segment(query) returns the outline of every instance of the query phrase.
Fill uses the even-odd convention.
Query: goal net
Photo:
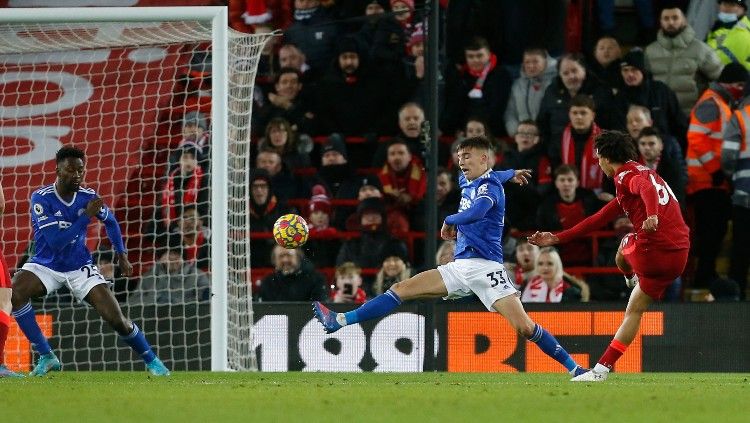
[[[246,370],[255,368],[252,340],[252,305],[248,282],[250,264],[246,210],[250,164],[249,130],[255,74],[260,54],[269,36],[237,33],[227,27],[226,10],[220,7],[178,8],[5,9],[0,16],[0,124],[2,187],[7,198],[2,230],[4,255],[11,269],[18,268],[34,253],[29,200],[32,192],[55,181],[55,152],[62,146],[74,146],[86,152],[86,172],[83,185],[96,191],[118,217],[135,275],[125,278],[113,262],[113,250],[102,225],[96,221],[89,226],[88,245],[99,272],[109,281],[126,315],[140,326],[162,360],[173,370]],[[143,370],[143,363],[87,304],[79,304],[65,287],[33,303],[42,327],[66,370]],[[28,371],[34,358],[28,341],[14,326],[6,350],[6,362],[12,369]]]

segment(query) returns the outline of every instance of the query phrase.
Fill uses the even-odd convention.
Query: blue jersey
[[[488,172],[471,182],[467,181],[463,174],[459,174],[459,185],[461,189],[461,197],[459,209],[459,213],[470,208],[481,198],[485,198],[491,201],[492,205],[485,215],[478,220],[468,224],[457,224],[457,238],[454,257],[458,259],[471,258],[482,258],[503,264],[502,234],[504,226],[505,204],[505,196],[502,184],[515,176],[515,170],[495,171],[489,170]]]
[[[69,202],[64,201],[57,192],[53,183],[34,192],[31,197],[31,216],[35,243],[34,254],[29,261],[59,272],[66,272],[78,269],[93,261],[90,252],[86,246],[86,237],[87,227],[90,220],[84,212],[89,201],[97,197],[96,191],[81,187]],[[107,207],[103,206],[95,216],[102,221],[115,221]],[[119,245],[122,246],[121,235]]]

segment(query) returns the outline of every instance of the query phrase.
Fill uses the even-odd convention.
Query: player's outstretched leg
[[[635,286],[631,294],[625,313],[623,320],[613,340],[598,361],[594,368],[590,371],[575,377],[570,381],[579,382],[600,382],[606,380],[609,373],[618,359],[619,359],[633,340],[639,329],[642,316],[652,302],[652,298],[641,290],[640,286]]]
[[[382,317],[390,313],[404,301],[420,298],[436,298],[448,295],[445,285],[439,272],[433,269],[421,273],[401,282],[394,284],[389,290],[367,302],[358,308],[347,313],[338,313],[330,310],[319,302],[313,302],[313,310],[315,317],[321,322],[327,334],[335,332],[344,326]]]
[[[86,301],[94,307],[100,315],[120,336],[123,341],[127,344],[144,360],[147,369],[153,376],[169,376],[170,372],[160,359],[156,356],[151,347],[144,334],[135,323],[128,320],[123,314],[118,304],[111,291],[104,284],[100,284],[93,287],[86,296]]]
[[[543,352],[563,365],[570,374],[575,377],[588,371],[588,369],[579,366],[553,336],[538,324],[532,321],[523,308],[523,307],[517,295],[509,295],[494,302],[493,308],[509,321],[516,331],[530,341],[536,344]]]

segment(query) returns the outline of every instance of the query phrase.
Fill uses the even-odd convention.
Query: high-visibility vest
[[[733,203],[750,209],[750,104],[747,105],[735,111],[734,114],[739,124],[740,130],[740,138],[739,143],[725,140],[723,147],[726,150],[738,148],[739,150],[732,179],[734,187]]]
[[[686,193],[691,194],[703,189],[712,188],[712,179],[711,174],[721,169],[721,150],[724,129],[731,116],[731,108],[723,98],[715,91],[709,88],[705,91],[691,111],[689,128],[687,136],[688,142],[686,159],[687,163],[688,183]],[[704,101],[713,101],[719,109],[720,113],[719,117],[713,121],[705,123],[700,122],[696,116],[696,110]],[[728,185],[723,187],[728,190]]]

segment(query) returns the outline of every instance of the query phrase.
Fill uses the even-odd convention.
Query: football
[[[309,233],[307,223],[301,216],[294,214],[286,214],[277,219],[273,227],[273,235],[277,244],[288,249],[294,249],[304,245],[308,238]]]

